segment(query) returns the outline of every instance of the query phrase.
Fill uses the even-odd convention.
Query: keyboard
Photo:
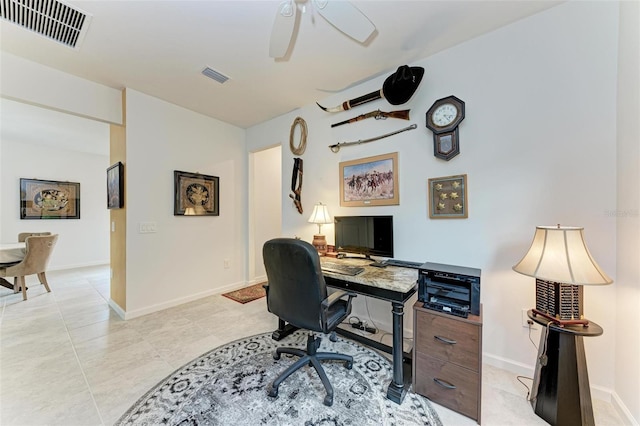
[[[393,266],[409,268],[418,269],[421,267],[424,262],[417,262],[407,261],[396,259],[389,259],[385,261],[385,265]]]
[[[359,274],[363,272],[364,268],[362,267],[346,265],[333,262],[324,262],[321,264],[321,268],[323,271],[332,272],[344,275],[354,276]]]

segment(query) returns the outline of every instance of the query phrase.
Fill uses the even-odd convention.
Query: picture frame
[[[124,166],[122,162],[118,162],[107,168],[107,209],[119,209],[124,207]]]
[[[462,219],[468,217],[467,184],[467,174],[442,177],[428,179],[428,193],[429,215],[430,219]]]
[[[174,171],[174,216],[219,216],[219,177],[181,171]]]
[[[80,183],[46,180],[24,178],[20,178],[20,219],[80,219]]]
[[[398,152],[358,159],[339,163],[340,205],[348,207],[367,206],[399,205]]]

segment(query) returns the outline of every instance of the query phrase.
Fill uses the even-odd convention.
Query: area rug
[[[340,352],[354,356],[353,368],[349,370],[344,367],[344,362],[322,362],[334,389],[334,401],[331,407],[324,406],[325,389],[313,367],[307,366],[297,371],[280,385],[278,397],[272,398],[267,395],[269,384],[298,357],[283,355],[280,360],[274,360],[272,354],[277,346],[306,347],[306,332],[298,331],[278,342],[271,339],[271,332],[244,338],[212,350],[180,368],[163,380],[140,399],[117,421],[116,425],[260,425],[348,425],[352,426],[367,425],[424,425],[443,426],[427,399],[409,392],[400,406],[386,399],[386,389],[392,377],[392,367],[389,361],[377,353],[357,343],[338,337],[337,342],[331,342],[327,335],[323,336],[320,351]]]
[[[260,283],[234,291],[222,294],[222,295],[235,301],[244,304],[263,297],[266,295],[265,289],[262,287],[267,283],[265,282]]]

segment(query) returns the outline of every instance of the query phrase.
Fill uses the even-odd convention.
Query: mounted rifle
[[[409,120],[409,109],[405,110],[401,110],[386,112],[379,110],[372,111],[338,123],[332,124],[331,125],[332,128],[345,124],[352,123],[373,117],[377,120],[384,120],[388,118],[394,118],[398,119]]]

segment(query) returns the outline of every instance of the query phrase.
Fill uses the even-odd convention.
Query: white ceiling
[[[558,4],[548,1],[352,1],[377,27],[375,34],[363,45],[342,34],[314,11],[310,2],[296,0],[307,9],[301,16],[294,45],[284,59],[275,60],[269,57],[269,38],[279,1],[67,1],[93,16],[81,49],[72,49],[30,32],[16,25],[0,20],[0,48],[4,51],[118,89],[127,87],[244,128],[263,122],[375,76],[390,74],[400,65],[408,64],[467,40]],[[230,77],[226,84],[220,84],[200,74],[206,65]],[[4,109],[0,125],[6,125]]]

